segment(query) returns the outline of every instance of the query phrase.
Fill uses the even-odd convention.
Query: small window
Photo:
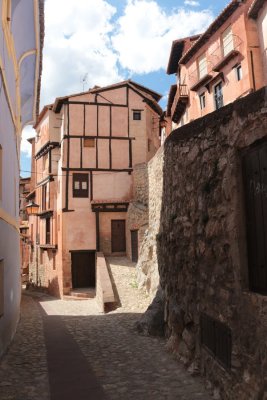
[[[94,148],[95,146],[95,139],[93,138],[85,138],[84,141],[84,147]]]
[[[51,220],[50,218],[46,218],[46,220],[44,221],[46,221],[45,225],[46,229],[46,244],[50,244],[51,240]]]
[[[141,120],[141,111],[133,111],[133,120]]]
[[[151,150],[151,146],[152,142],[149,138],[147,141],[147,151],[150,152]]]
[[[242,68],[240,64],[238,65],[237,65],[235,69],[236,69],[236,75],[237,81],[240,81],[242,78]]]
[[[88,183],[88,174],[84,174],[74,173],[73,176],[73,197],[77,197],[84,198],[88,197],[89,192]]]
[[[2,259],[0,262],[0,319],[3,316],[4,312],[4,263]]]
[[[212,353],[215,358],[226,368],[231,368],[232,339],[231,329],[228,326],[221,322],[212,318],[206,314],[202,313],[200,318],[201,336],[201,344]]]
[[[47,184],[46,184],[42,186],[42,210],[44,211],[48,208],[46,207],[47,205]]]
[[[199,97],[200,103],[200,107],[202,111],[206,106],[206,100],[205,93],[202,93]]]

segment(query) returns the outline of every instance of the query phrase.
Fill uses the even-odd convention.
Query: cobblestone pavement
[[[133,329],[134,324],[149,304],[149,300],[144,292],[137,289],[134,265],[124,258],[109,258],[110,267],[120,300],[119,306],[116,310],[104,315],[99,313],[94,300],[72,301],[56,300],[47,296],[40,297],[37,302],[28,296],[24,297],[22,318],[19,329],[12,346],[0,366],[0,400],[49,400],[48,377],[53,361],[48,357],[48,368],[45,357],[45,340],[42,329],[42,318],[38,309],[38,301],[44,311],[43,323],[46,328],[46,322],[54,318],[61,324],[71,339],[81,354],[80,358],[82,362],[86,361],[91,374],[104,392],[105,398],[111,400],[208,400],[212,397],[205,390],[202,380],[190,376],[185,370],[165,349],[165,343],[163,339],[139,336]],[[100,400],[101,396],[91,391],[85,397],[71,397],[76,400],[84,399],[93,400]],[[51,400],[68,400],[71,396],[67,395],[63,397],[54,395],[51,390]]]

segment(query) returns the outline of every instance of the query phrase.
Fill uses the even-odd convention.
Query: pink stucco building
[[[37,133],[33,153],[33,170],[32,179],[35,183],[34,188],[29,197],[33,199],[39,206],[38,216],[31,216],[29,223],[32,248],[30,267],[30,279],[38,285],[49,289],[51,293],[62,296],[67,295],[80,288],[95,286],[96,252],[100,251],[106,255],[121,255],[127,253],[131,258],[131,233],[127,226],[127,209],[133,193],[133,185],[132,172],[135,165],[149,161],[160,146],[160,116],[162,112],[158,102],[162,96],[155,92],[129,80],[105,87],[96,87],[85,92],[56,99],[54,103],[43,108],[35,128]]]
[[[267,33],[266,2],[262,0],[232,0],[202,35],[175,40],[172,45],[167,70],[167,74],[177,74],[177,83],[171,86],[169,96],[166,116],[172,120],[172,129],[205,115],[225,105],[262,87],[267,85],[266,74],[266,42]]]

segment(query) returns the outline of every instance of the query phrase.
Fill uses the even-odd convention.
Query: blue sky
[[[93,0],[45,0],[45,45],[43,55],[43,66],[41,100],[40,108],[54,101],[56,97],[82,91],[82,78],[87,75],[85,89],[98,85],[103,86],[129,78],[160,93],[164,96],[161,106],[165,107],[167,95],[170,85],[175,82],[175,76],[169,76],[165,73],[171,46],[173,40],[193,34],[201,33],[230,1],[223,0]],[[26,139],[35,135],[30,126],[23,131],[23,136],[21,148],[21,176],[28,176],[30,169],[30,146]]]

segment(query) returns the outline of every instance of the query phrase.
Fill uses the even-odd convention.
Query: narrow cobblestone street
[[[119,298],[119,308],[105,315],[98,312],[95,300],[69,301],[58,300],[43,294],[31,291],[24,293],[22,300],[21,319],[15,339],[0,365],[0,400],[81,400],[85,399],[92,400],[111,399],[134,400],[207,400],[211,397],[206,391],[202,380],[191,376],[186,372],[183,366],[179,364],[166,352],[164,339],[139,336],[133,329],[133,325],[143,311],[148,307],[149,301],[144,292],[137,289],[134,264],[129,263],[125,258],[111,258],[109,262]]]

